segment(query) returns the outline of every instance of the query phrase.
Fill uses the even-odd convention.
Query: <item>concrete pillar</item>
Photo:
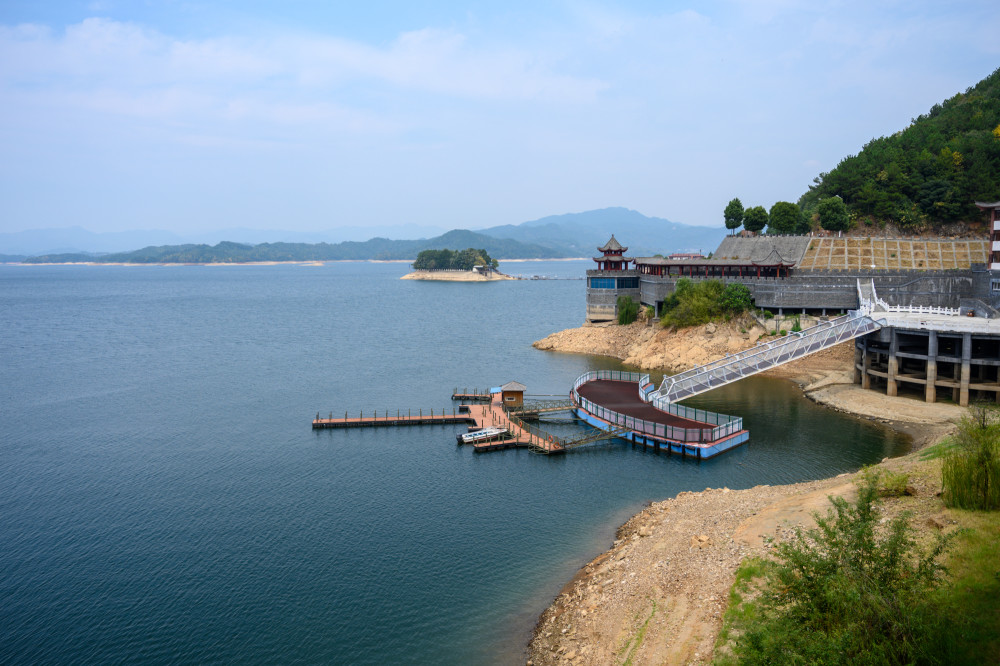
[[[971,333],[964,333],[962,341],[962,358],[961,373],[959,393],[959,404],[962,406],[967,406],[969,402],[969,389],[971,365],[971,349],[972,345],[971,338]]]
[[[871,377],[870,370],[874,354],[868,349],[867,340],[863,350],[861,381],[862,389],[871,389]]]
[[[961,368],[961,363],[957,363],[953,365],[952,380],[956,383],[960,382]],[[958,403],[959,399],[960,391],[957,386],[952,389],[952,401]]]
[[[863,359],[865,354],[864,349],[864,341],[863,338],[856,341],[854,353],[853,376],[853,384],[862,384],[863,369],[858,366],[863,366]]]
[[[897,382],[895,378],[898,370],[898,360],[896,355],[898,350],[898,335],[896,329],[892,327],[888,362],[887,383],[887,396],[897,396]]]
[[[935,384],[937,377],[937,360],[938,346],[937,331],[929,331],[928,342],[926,372],[927,383],[925,389],[925,401],[933,404],[936,400],[936,388]]]

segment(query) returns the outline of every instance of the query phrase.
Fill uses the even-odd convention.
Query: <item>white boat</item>
[[[459,444],[469,444],[494,439],[500,438],[508,434],[507,428],[492,427],[488,427],[472,432],[458,434],[457,438]]]

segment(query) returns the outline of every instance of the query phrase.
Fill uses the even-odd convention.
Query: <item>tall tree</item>
[[[799,207],[794,203],[779,201],[772,206],[769,213],[768,229],[768,233],[773,234],[795,234],[797,225],[801,217]]]
[[[812,213],[805,210],[800,210],[800,216],[796,223],[795,233],[801,235],[809,234],[812,230]]]
[[[846,231],[849,224],[849,217],[846,205],[840,197],[835,196],[823,199],[817,204],[817,212],[819,215],[821,227],[829,231]]]
[[[768,214],[766,210],[763,206],[757,206],[746,209],[744,214],[743,225],[746,230],[753,232],[760,232],[768,223]]]
[[[724,213],[725,227],[734,233],[740,227],[743,222],[744,214],[744,208],[739,198],[733,198],[725,208]]]

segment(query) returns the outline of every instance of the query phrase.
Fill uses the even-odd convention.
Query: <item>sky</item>
[[[462,1],[355,2],[228,0],[62,1],[0,0],[0,232],[80,226],[94,232],[160,228],[180,233],[230,228],[325,231],[347,226],[416,225],[472,229],[618,205],[686,224],[721,227],[723,206],[735,196],[747,206],[797,200],[815,178],[874,138],[901,130],[931,106],[973,85],[1000,66],[1000,13],[994,0],[964,2],[791,0],[676,2]]]

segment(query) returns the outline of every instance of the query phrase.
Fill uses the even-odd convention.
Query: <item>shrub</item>
[[[633,323],[638,318],[639,303],[633,301],[631,297],[627,296],[619,296],[617,300],[617,312],[618,310],[617,320],[618,324],[625,325]]]
[[[677,282],[673,293],[664,300],[661,315],[661,321],[664,326],[684,327],[697,325],[721,318],[730,318],[752,307],[752,300],[749,289],[743,285],[734,283],[726,285],[717,280],[694,281],[688,278],[681,278]]]
[[[947,505],[964,509],[983,510],[994,510],[1000,508],[1000,422],[995,411],[982,405],[974,405],[970,415],[961,420],[955,439],[955,446],[944,455],[942,466],[943,499]]]
[[[931,590],[939,585],[943,568],[937,561],[946,549],[951,537],[940,536],[927,552],[916,544],[906,514],[890,519],[881,518],[878,473],[863,474],[855,503],[831,496],[832,509],[824,516],[814,514],[818,526],[808,530],[797,529],[794,538],[774,546],[775,561],[765,570],[755,612],[727,615],[748,618],[733,649],[741,664],[861,663],[876,664],[954,663],[948,656],[957,647],[947,622]]]
[[[792,325],[791,330],[793,332],[801,332],[802,328],[800,320],[797,315],[794,319],[793,327]]]

